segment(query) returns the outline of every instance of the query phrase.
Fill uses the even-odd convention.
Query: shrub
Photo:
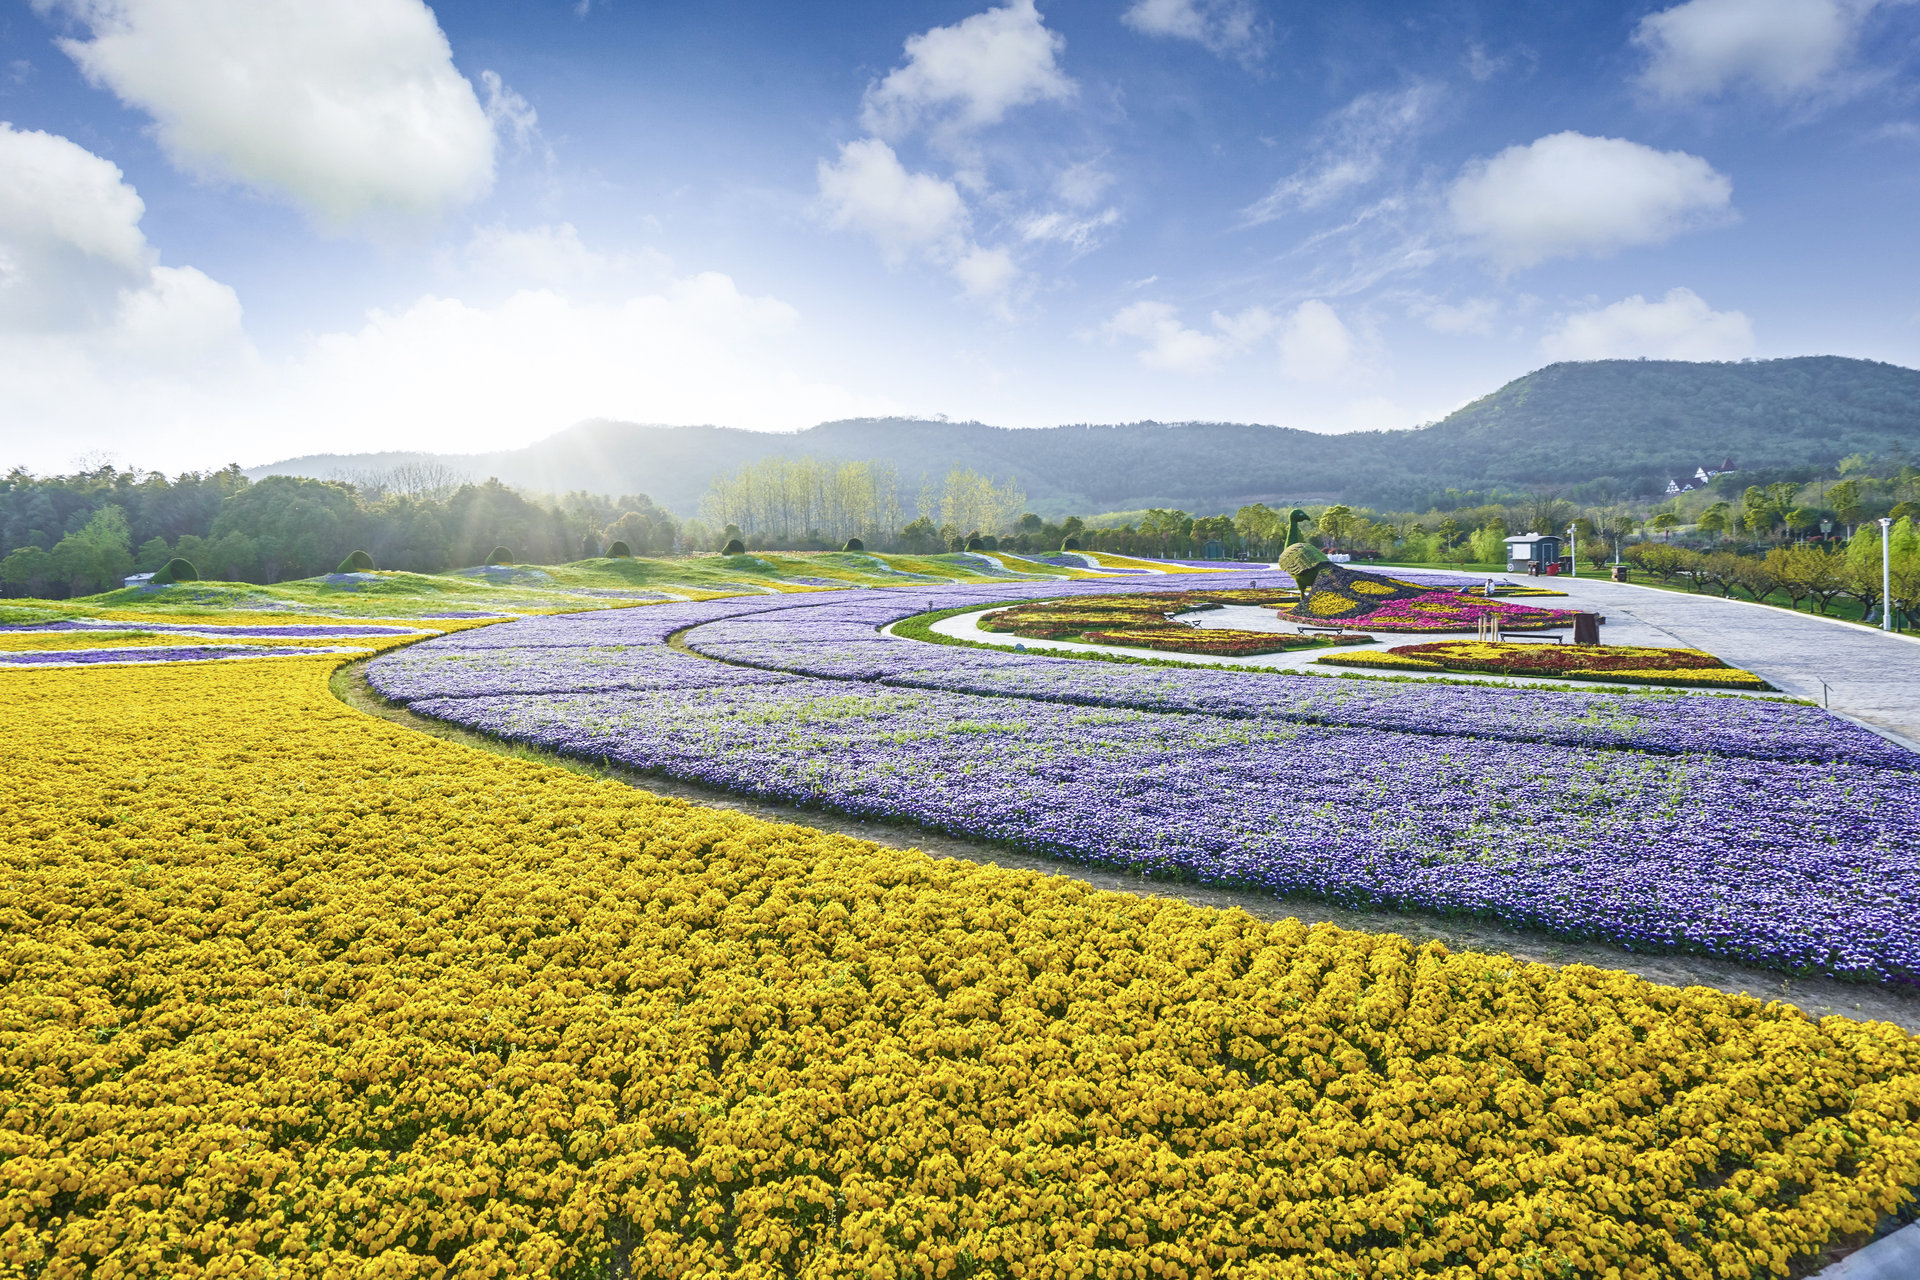
[[[1061,547],[1061,552],[1078,552],[1081,548],[1080,540],[1075,537],[1068,537],[1063,540]]]
[[[611,558],[631,558],[633,553],[628,543],[623,540],[615,540],[607,549],[606,555]]]
[[[343,559],[335,571],[341,574],[360,572],[372,572],[375,568],[375,564],[369,553],[364,550],[356,549]]]
[[[515,563],[515,558],[511,550],[503,546],[496,546],[486,559],[488,564],[509,565]]]
[[[583,538],[581,552],[583,559],[601,558],[602,552],[598,539],[592,534],[588,534]]]
[[[722,554],[727,556],[745,555],[746,547],[740,538],[733,538],[728,540],[722,549]]]
[[[851,537],[846,542],[842,551],[851,552],[865,552],[864,542],[859,537]]]
[[[178,557],[170,558],[155,574],[151,582],[156,585],[197,580],[200,576],[194,565],[188,560]]]
[[[964,549],[969,552],[978,552],[986,549],[984,540],[979,534],[970,534],[965,540]]]

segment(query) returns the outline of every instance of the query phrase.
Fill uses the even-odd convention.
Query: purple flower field
[[[833,598],[730,600],[531,620],[435,640],[376,659],[368,672],[376,688],[424,713],[510,738],[729,790],[999,841],[1065,858],[1190,879],[1486,916],[1570,935],[1877,980],[1920,981],[1920,865],[1911,849],[1920,818],[1915,756],[1811,707],[1725,698],[1521,690],[1129,667],[925,644],[880,636],[877,626],[921,610],[1020,597],[1114,592],[1110,582],[843,593]],[[706,658],[666,647],[676,633]]]

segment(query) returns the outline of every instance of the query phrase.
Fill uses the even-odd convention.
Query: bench
[[[1561,634],[1544,634],[1536,632],[1520,632],[1501,630],[1498,634],[1500,642],[1507,643],[1518,641],[1534,641],[1546,643],[1565,643],[1565,636]]]

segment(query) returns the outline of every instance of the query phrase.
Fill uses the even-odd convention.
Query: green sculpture
[[[1322,569],[1331,564],[1324,553],[1306,541],[1301,528],[1309,519],[1306,511],[1296,508],[1290,512],[1287,539],[1276,565],[1291,576],[1303,592],[1309,589]]]

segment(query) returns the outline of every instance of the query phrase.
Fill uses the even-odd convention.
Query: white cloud
[[[1689,229],[1729,216],[1732,183],[1702,158],[1679,151],[1661,151],[1623,139],[1595,137],[1567,131],[1508,148],[1490,159],[1469,164],[1447,193],[1453,227],[1502,270],[1509,273],[1558,256],[1604,255],[1626,247],[1659,243]]]
[[[1484,335],[1490,333],[1502,310],[1500,302],[1492,298],[1473,298],[1456,305],[1444,303],[1434,298],[1419,296],[1409,301],[1407,310],[1410,316],[1420,320],[1430,329],[1438,333]]]
[[[1021,237],[1030,242],[1054,242],[1068,245],[1077,256],[1099,246],[1101,233],[1118,224],[1120,216],[1118,210],[1109,208],[1096,215],[1078,217],[1057,211],[1028,216],[1019,223]]]
[[[977,245],[970,248],[955,261],[950,271],[970,298],[1000,304],[1004,310],[1004,301],[1019,278],[1019,270],[1010,252],[1004,247],[982,247]]]
[[[820,161],[817,167],[820,213],[831,228],[861,232],[876,242],[889,265],[898,267],[915,253],[949,271],[970,298],[994,304],[1002,314],[1020,273],[1008,248],[978,246],[970,236],[971,216],[955,184],[932,175],[908,171],[885,141],[869,137],[843,146],[837,162]]]
[[[4,236],[12,255],[28,245],[43,249],[56,246],[136,272],[144,269],[150,255],[140,223],[145,205],[133,188],[124,183],[118,167],[65,138],[39,131],[18,130],[0,121],[0,236]]]
[[[650,422],[710,422],[759,429],[793,428],[827,418],[873,411],[875,402],[795,372],[786,351],[797,331],[799,313],[779,299],[746,295],[726,274],[704,273],[674,281],[665,289],[604,304],[579,302],[553,290],[523,290],[496,307],[476,307],[454,298],[424,297],[402,311],[372,313],[358,331],[324,335],[289,371],[287,383],[304,403],[286,408],[291,426],[311,431],[339,422],[364,440],[418,433],[420,423],[453,423],[471,448],[511,444],[592,416]]]
[[[1271,334],[1281,322],[1269,311],[1261,306],[1251,306],[1231,315],[1215,311],[1210,318],[1214,326],[1238,348],[1245,349]]]
[[[62,40],[61,46],[93,81],[154,118],[156,137],[175,165],[202,176],[232,180],[291,199],[336,228],[365,217],[417,219],[472,200],[489,190],[494,174],[494,123],[452,61],[447,40],[422,0],[61,0],[33,0],[39,10],[64,12],[87,26],[92,38]],[[532,124],[525,102],[496,88],[493,115],[515,131]]]
[[[0,125],[0,385],[5,387],[10,445],[21,451],[58,449],[63,459],[89,431],[99,447],[140,417],[113,400],[115,388],[145,387],[150,405],[177,393],[191,381],[181,370],[205,370],[224,378],[246,369],[254,357],[242,331],[240,302],[232,289],[191,267],[162,266],[140,227],[145,205],[115,165],[62,137]]]
[[[1122,337],[1139,339],[1147,343],[1135,356],[1141,364],[1151,369],[1188,374],[1203,374],[1216,370],[1232,350],[1232,344],[1227,338],[1184,327],[1171,304],[1155,301],[1140,301],[1121,309],[1102,328],[1110,341]]]
[[[192,267],[174,268],[155,266],[145,287],[121,291],[114,322],[105,336],[117,351],[163,368],[175,368],[216,355],[249,354],[242,330],[242,307],[235,291]]]
[[[1121,15],[1121,22],[1147,35],[1195,41],[1215,54],[1236,56],[1245,61],[1256,60],[1264,50],[1267,34],[1249,0],[1135,0]]]
[[[1173,305],[1157,301],[1141,301],[1122,308],[1101,329],[1109,341],[1129,337],[1145,343],[1135,356],[1147,368],[1187,374],[1216,372],[1229,358],[1255,350],[1266,340],[1273,337],[1283,376],[1298,382],[1333,382],[1349,378],[1360,366],[1358,341],[1328,303],[1311,299],[1282,316],[1256,304],[1234,313],[1213,312],[1210,317],[1214,333],[1185,326]]]
[[[0,382],[8,387],[10,425],[58,443],[41,449],[38,465],[59,465],[81,449],[101,447],[173,466],[263,462],[313,449],[316,439],[339,451],[408,447],[468,451],[517,446],[578,421],[599,417],[662,423],[714,423],[764,430],[795,429],[824,420],[895,413],[903,407],[883,397],[858,394],[817,373],[797,311],[779,299],[747,295],[726,275],[706,273],[676,279],[662,289],[602,303],[584,302],[552,289],[523,290],[490,307],[448,297],[423,297],[405,307],[370,312],[357,328],[322,335],[280,360],[183,365],[162,369],[134,365],[103,345],[54,340],[0,341]]]
[[[1354,336],[1330,305],[1317,298],[1302,303],[1280,323],[1278,342],[1282,375],[1292,380],[1306,382],[1329,382],[1342,380],[1352,375],[1358,367],[1358,345]]]
[[[1585,360],[1640,357],[1685,360],[1728,360],[1751,354],[1755,344],[1750,318],[1738,311],[1714,312],[1704,300],[1687,288],[1674,288],[1659,301],[1651,302],[1637,294],[1609,306],[1568,316],[1559,328],[1543,338],[1539,347],[1551,360]]]
[[[502,279],[519,286],[552,285],[602,286],[638,274],[658,280],[668,276],[671,264],[665,255],[652,251],[604,253],[587,246],[572,223],[513,228],[498,224],[477,228],[462,252],[462,264],[468,271]]]
[[[1065,43],[1063,37],[1047,29],[1032,0],[1012,0],[1007,4],[969,17],[951,26],[933,28],[905,41],[906,62],[866,91],[861,119],[868,131],[887,137],[899,137],[931,117],[939,117],[947,128],[966,129],[998,123],[1014,107],[1072,96],[1077,87],[1055,62]]]
[[[1317,131],[1310,161],[1276,185],[1244,213],[1247,224],[1265,223],[1294,212],[1317,209],[1379,178],[1395,148],[1418,132],[1431,118],[1442,96],[1434,85],[1416,84],[1397,93],[1364,93],[1327,119]]]
[[[929,249],[957,255],[971,219],[955,184],[929,174],[908,172],[887,142],[869,137],[843,146],[837,162],[820,161],[816,168],[822,209],[830,227],[860,231],[877,242],[890,264],[899,265],[912,250]]]
[[[1669,100],[1711,96],[1744,84],[1782,99],[1796,98],[1824,87],[1846,63],[1865,20],[1875,6],[1874,0],[1690,0],[1682,4],[1646,16],[1636,29],[1632,40],[1650,55],[1639,83],[1654,95]]]
[[[483,112],[497,133],[507,133],[513,137],[516,152],[523,154],[529,151],[539,135],[537,112],[523,96],[505,86],[500,76],[492,70],[482,70],[480,79],[488,97]]]
[[[67,139],[0,123],[0,327],[15,352],[44,349],[46,339],[75,343],[100,356],[143,364],[240,347],[240,305],[233,291],[193,268],[161,267],[140,226],[145,204],[116,166]]]
[[[1114,180],[1111,174],[1100,168],[1097,161],[1087,160],[1070,165],[1057,176],[1054,183],[1055,194],[1065,203],[1076,208],[1084,208],[1097,204]]]

